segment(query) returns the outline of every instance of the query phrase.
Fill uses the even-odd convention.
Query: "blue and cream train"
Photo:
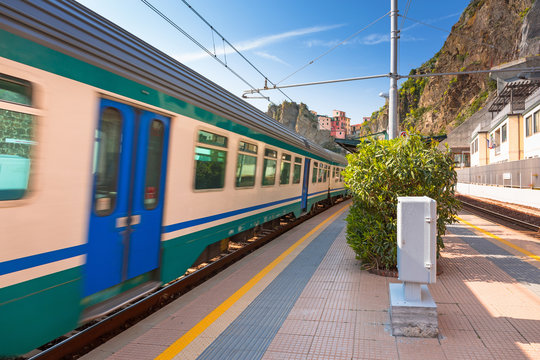
[[[0,356],[22,354],[67,332],[83,322],[182,275],[209,246],[287,214],[301,215],[319,201],[341,196],[345,193],[341,171],[346,164],[345,158],[324,149],[282,126],[240,99],[110,22],[71,0],[44,0],[20,1],[0,0]]]

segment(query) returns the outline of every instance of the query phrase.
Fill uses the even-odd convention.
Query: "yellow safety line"
[[[155,359],[160,360],[171,359],[183,350],[187,346],[198,336],[205,330],[236,302],[252,288],[266,275],[288,256],[294,250],[319,229],[325,224],[346,210],[349,205],[338,211],[317,226],[305,235],[285,251],[244,285],[221,304],[185,334],[177,340]]]
[[[506,245],[528,256],[537,261],[540,261],[540,256],[538,256],[529,251],[522,248],[487,231],[478,227],[463,219],[458,216],[456,216],[457,219],[463,223],[485,234]]]

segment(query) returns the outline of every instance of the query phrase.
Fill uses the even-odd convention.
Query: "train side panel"
[[[33,132],[34,145],[31,145],[31,170],[28,189],[23,199],[0,201],[0,233],[11,241],[3,241],[0,262],[4,262],[0,278],[0,316],[2,323],[0,330],[1,348],[8,353],[16,354],[32,348],[36,343],[48,341],[53,336],[58,336],[73,328],[79,321],[81,288],[87,233],[88,204],[90,184],[90,165],[96,104],[93,90],[74,81],[2,58],[0,58],[1,73],[30,82],[33,100],[33,107],[26,109],[22,107],[4,103],[0,105],[4,116],[23,113],[33,113],[33,129],[25,129]],[[33,323],[50,325],[46,326],[28,326]]]
[[[301,183],[292,184],[292,169],[288,184],[280,184],[280,170],[283,154],[291,157],[291,168],[295,158],[304,159],[304,157],[294,152],[283,150],[274,144],[270,144],[252,139],[184,116],[178,116],[172,120],[169,171],[165,207],[161,279],[166,282],[182,275],[208,245],[289,213],[300,214]],[[199,130],[227,138],[227,146],[220,149],[226,153],[226,168],[223,187],[213,189],[197,190],[195,182],[195,146],[205,146],[196,142]],[[245,187],[238,187],[235,182],[240,141],[257,147],[257,154],[251,154],[257,158],[254,185]],[[277,168],[274,185],[262,186],[264,155],[266,149],[275,150],[277,154],[276,160]]]

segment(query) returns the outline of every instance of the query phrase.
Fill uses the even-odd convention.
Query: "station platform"
[[[441,272],[435,284],[428,286],[437,306],[440,337],[427,339],[392,336],[390,330],[388,282],[400,282],[395,278],[375,275],[361,269],[360,263],[346,242],[346,218],[349,201],[334,207],[296,227],[218,274],[214,277],[86,355],[82,359],[285,359],[335,360],[352,359],[540,359],[540,239],[483,220],[471,214],[460,214],[461,222],[448,227],[444,249],[438,263]]]

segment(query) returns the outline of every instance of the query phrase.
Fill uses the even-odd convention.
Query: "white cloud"
[[[334,40],[328,41],[320,40],[314,39],[316,40],[309,40],[304,42],[304,43],[308,48],[315,47],[332,47],[338,44],[339,42],[338,40]]]
[[[364,45],[375,45],[380,43],[387,42],[391,39],[390,38],[389,34],[371,34],[366,36],[365,36],[359,40],[360,43]]]
[[[265,52],[259,51],[258,50],[255,54],[263,58],[264,58],[280,63],[284,65],[290,66],[291,65],[280,58],[274,55],[269,54]]]
[[[326,31],[343,26],[339,24],[338,25],[320,26],[299,29],[273,35],[271,35],[234,44],[233,44],[236,49],[240,51],[252,50],[274,43],[283,41],[292,38],[314,33]],[[209,55],[205,52],[202,51],[194,53],[182,54],[176,56],[181,62],[188,62],[202,59]],[[226,47],[225,51],[219,51],[217,55],[230,54],[235,52],[231,47]]]
[[[371,34],[353,42],[358,42],[363,45],[376,45],[381,43],[390,42],[390,34]],[[425,39],[407,35],[404,34],[400,36],[399,40],[403,42],[409,42],[424,41]]]

